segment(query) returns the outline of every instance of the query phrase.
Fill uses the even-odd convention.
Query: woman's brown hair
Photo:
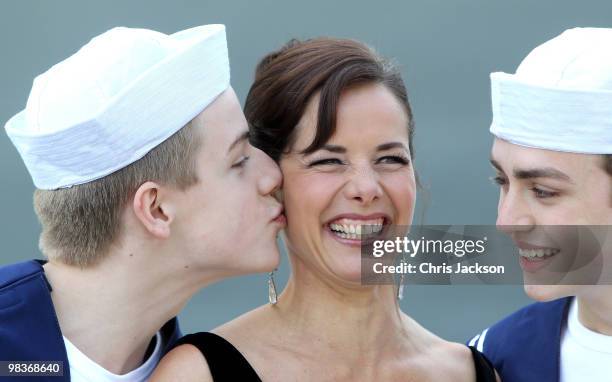
[[[336,113],[341,93],[352,86],[368,83],[380,83],[387,87],[394,95],[405,109],[409,123],[407,127],[411,155],[413,155],[412,140],[414,128],[412,113],[404,83],[398,70],[392,63],[381,57],[366,45],[352,40],[328,38],[317,38],[303,41],[291,40],[280,49],[265,56],[257,65],[254,82],[249,91],[245,104],[245,114],[250,127],[251,143],[266,153],[276,161],[280,160],[281,155],[291,149],[295,129],[313,95],[320,91],[320,96],[316,134],[312,143],[302,153],[311,153],[322,147],[334,133],[336,125]]]

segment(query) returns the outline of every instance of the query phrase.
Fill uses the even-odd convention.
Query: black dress
[[[175,346],[179,346],[183,344],[189,344],[197,347],[206,359],[212,376],[215,382],[262,382],[256,372],[242,354],[229,342],[223,338],[213,333],[207,332],[201,332],[188,335],[180,339]],[[469,347],[472,353],[476,371],[476,382],[495,382],[496,380],[493,366],[487,358],[473,347]]]

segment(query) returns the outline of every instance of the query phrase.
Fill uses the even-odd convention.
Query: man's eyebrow
[[[495,160],[491,158],[490,161],[491,165],[498,171],[503,173],[504,171],[502,169],[500,164]]]
[[[544,178],[548,178],[565,181],[573,183],[568,175],[554,168],[550,167],[542,167],[544,168],[520,169],[514,169],[513,172],[515,178],[522,179]]]
[[[232,151],[236,146],[249,138],[249,131],[247,130],[241,134],[232,142],[227,151],[228,151],[228,153]]]
[[[566,181],[573,184],[573,182],[569,176],[561,171],[551,167],[545,167],[541,168],[521,169],[513,169],[513,175],[515,178],[524,180],[526,179],[543,178],[547,178],[559,180]],[[490,164],[500,172],[504,174],[504,172],[501,166],[496,160],[490,159]]]
[[[388,142],[390,143],[385,143],[377,146],[377,151],[384,151],[396,148],[400,148],[406,150],[404,151],[408,151],[407,147],[402,143],[400,142]]]

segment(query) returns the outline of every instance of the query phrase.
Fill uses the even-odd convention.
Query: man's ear
[[[136,191],[133,200],[132,207],[135,215],[140,222],[147,231],[154,236],[161,239],[167,239],[170,235],[170,226],[174,218],[174,211],[166,196],[167,189],[154,182],[148,181],[140,186]]]

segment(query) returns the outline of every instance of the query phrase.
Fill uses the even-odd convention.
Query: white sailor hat
[[[25,109],[10,119],[5,126],[8,135],[18,150],[38,189],[55,189],[85,183],[105,176],[136,161],[180,129],[203,110],[229,86],[229,63],[224,25],[206,25],[185,30],[169,35],[147,29],[114,28],[94,38],[77,52],[35,78]]]
[[[495,136],[519,145],[558,151],[594,154],[612,154],[612,29],[600,28],[573,28],[534,49],[520,64],[515,74],[491,73],[493,119],[490,130]]]

